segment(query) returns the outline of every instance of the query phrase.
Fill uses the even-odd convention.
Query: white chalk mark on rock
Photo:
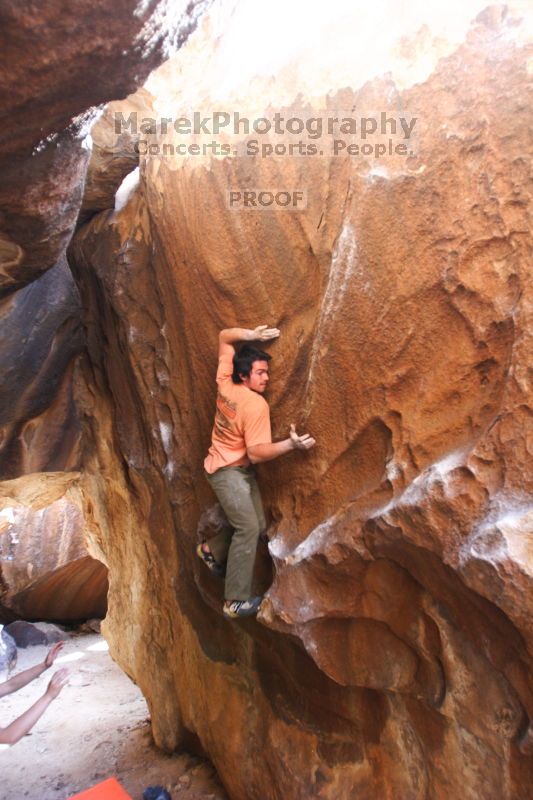
[[[333,251],[328,281],[322,302],[311,357],[311,361],[307,381],[306,393],[311,384],[316,364],[323,354],[322,348],[329,325],[341,305],[350,280],[354,273],[358,262],[357,257],[357,244],[354,232],[350,224],[345,222],[340,233]]]
[[[114,207],[115,213],[125,207],[130,197],[137,187],[139,183],[140,177],[139,167],[137,167],[125,177],[116,192],[115,197],[115,203]]]

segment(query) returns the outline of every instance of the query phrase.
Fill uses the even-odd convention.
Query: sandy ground
[[[167,756],[155,748],[152,741],[146,703],[140,691],[110,658],[104,638],[97,634],[70,635],[56,665],[70,667],[70,681],[29,734],[13,747],[0,746],[0,800],[67,800],[71,795],[88,788],[108,777],[115,776],[134,800],[142,800],[143,789],[151,785],[162,785],[169,791],[173,800],[227,800],[212,766],[199,758],[185,754]],[[0,724],[6,726],[44,693],[53,668],[16,693],[0,699]],[[14,674],[44,659],[48,648],[41,645],[18,650],[18,661]]]

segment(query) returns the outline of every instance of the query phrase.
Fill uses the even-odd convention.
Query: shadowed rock
[[[78,469],[80,462],[80,427],[72,390],[72,380],[76,359],[85,344],[81,326],[79,296],[66,261],[64,260],[37,280],[0,303],[0,324],[2,332],[0,348],[0,390],[2,397],[0,412],[0,476],[7,480],[28,473],[49,470]]]
[[[10,244],[8,253],[0,245],[0,293],[7,293],[27,283],[52,266],[61,256],[68,242],[78,215],[88,154],[82,143],[105,102],[128,96],[194,29],[199,15],[208,4],[205,0],[170,3],[165,0],[142,3],[137,0],[80,0],[74,7],[51,1],[36,8],[35,4],[11,0],[2,4],[0,12],[0,48],[4,57],[0,67],[0,233]]]

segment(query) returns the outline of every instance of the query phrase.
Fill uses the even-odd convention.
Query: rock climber
[[[280,336],[279,329],[261,325],[254,329],[234,328],[222,330],[219,335],[218,365],[216,380],[218,388],[215,418],[212,434],[212,442],[204,462],[205,473],[234,531],[224,531],[197,546],[196,553],[209,569],[221,577],[225,574],[225,585],[223,613],[228,619],[257,615],[263,597],[252,595],[252,578],[257,545],[260,534],[266,529],[266,522],[253,465],[261,462],[268,461],[295,450],[308,450],[315,445],[315,440],[308,434],[298,435],[292,423],[288,438],[272,443],[269,407],[263,395],[268,385],[270,355],[249,344],[243,344],[237,352],[234,344],[241,342],[265,342]]]
[[[44,694],[28,709],[8,726],[0,729],[0,744],[12,745],[18,742],[22,737],[28,733],[51,703],[58,695],[67,682],[69,673],[65,667],[56,671],[53,675]],[[52,666],[64,643],[58,642],[52,646],[45,657],[44,661],[24,671],[0,684],[0,697],[5,696],[22,688],[39,676]]]

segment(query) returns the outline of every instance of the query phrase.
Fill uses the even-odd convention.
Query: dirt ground
[[[228,800],[211,764],[188,754],[168,756],[156,749],[152,741],[146,703],[140,691],[110,658],[104,638],[98,634],[76,634],[69,637],[56,665],[70,667],[70,681],[29,734],[13,747],[0,746],[0,800],[63,800],[114,775],[134,800],[142,800],[143,789],[151,785],[162,785],[169,791],[173,800]],[[16,693],[0,699],[0,725],[5,726],[18,716],[44,692],[54,667],[39,678]],[[14,674],[44,659],[48,648],[41,645],[18,650],[18,661]]]

